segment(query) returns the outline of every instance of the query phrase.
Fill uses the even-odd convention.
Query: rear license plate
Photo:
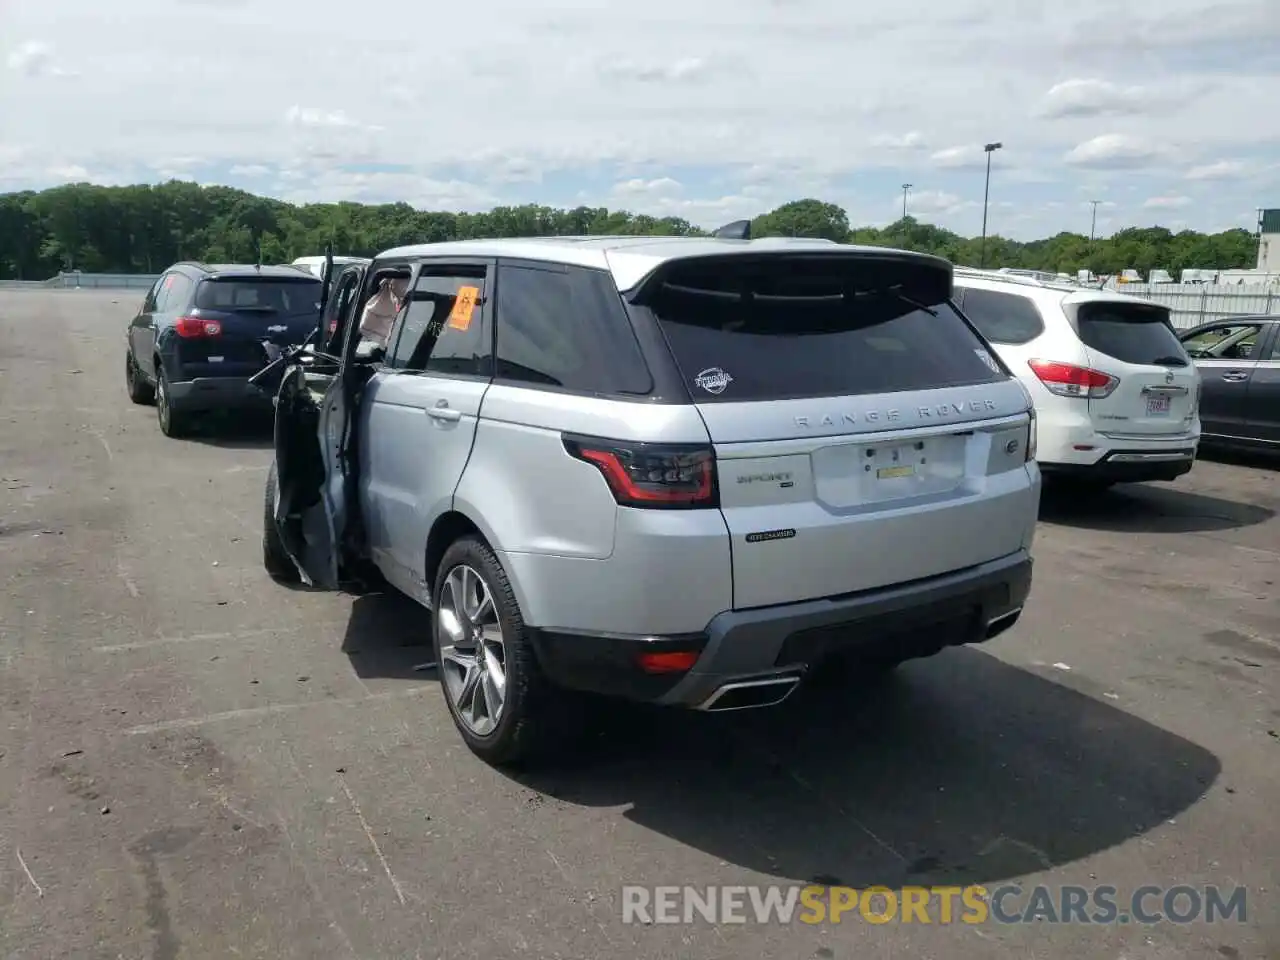
[[[877,480],[887,481],[915,476],[919,466],[923,461],[923,444],[908,444],[902,445],[868,448],[868,464]]]
[[[1167,394],[1151,396],[1147,398],[1147,416],[1165,416],[1169,414],[1171,409],[1171,396]]]

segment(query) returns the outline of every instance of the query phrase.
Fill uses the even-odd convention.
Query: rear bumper
[[[184,411],[192,411],[222,409],[271,409],[272,397],[249,383],[249,378],[245,376],[231,377],[210,377],[170,382],[169,392],[173,406]]]
[[[666,638],[594,637],[538,632],[534,641],[540,664],[550,681],[574,689],[684,707],[711,709],[727,709],[738,692],[758,685],[786,693],[809,668],[837,654],[902,659],[932,654],[947,646],[983,642],[1014,625],[1030,591],[1033,561],[1024,549],[1012,555],[968,569],[902,585],[833,598],[717,614],[700,634]],[[687,673],[648,675],[637,667],[638,656],[649,651],[697,652],[697,660]]]
[[[1149,448],[1140,449],[1124,448],[1108,450],[1096,462],[1085,464],[1059,463],[1041,463],[1041,470],[1046,476],[1125,482],[1170,481],[1186,474],[1193,468],[1197,446],[1184,446],[1178,448],[1153,450]]]

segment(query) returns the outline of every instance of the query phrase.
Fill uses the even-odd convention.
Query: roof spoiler
[[[713,237],[720,239],[747,240],[751,239],[751,220],[738,220],[725,225],[714,231]]]

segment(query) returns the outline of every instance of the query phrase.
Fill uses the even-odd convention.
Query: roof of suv
[[[981,289],[992,289],[1011,288],[1031,299],[1056,303],[1070,302],[1079,303],[1099,301],[1110,302],[1153,304],[1148,300],[1109,289],[1085,286],[1068,281],[1048,281],[1029,276],[957,266],[954,271],[954,283],[960,286],[975,286]]]
[[[208,264],[196,262],[186,262],[178,266],[184,266],[209,276],[232,279],[281,278],[296,280],[303,276],[314,280],[314,276],[291,265],[215,264]]]
[[[766,253],[775,251],[880,255],[917,259],[923,264],[941,265],[947,262],[931,255],[889,248],[849,245],[823,239],[772,237],[744,240],[702,237],[608,236],[560,236],[469,240],[405,246],[379,253],[378,259],[435,256],[510,257],[610,270],[618,290],[630,290],[661,264],[669,260],[710,256]]]

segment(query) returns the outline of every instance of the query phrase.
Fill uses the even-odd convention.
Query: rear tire
[[[158,420],[161,431],[166,437],[177,438],[184,436],[188,427],[188,418],[185,413],[174,408],[167,376],[162,365],[157,364],[157,378],[156,401]]]
[[[128,395],[133,404],[145,405],[153,403],[155,398],[155,389],[143,379],[131,351],[126,353],[126,386]]]
[[[264,491],[264,511],[262,544],[264,569],[272,579],[281,583],[301,583],[300,574],[285,548],[275,521],[275,501],[278,484],[277,466],[273,459],[267,478]]]
[[[468,536],[455,541],[442,556],[433,588],[433,641],[443,695],[458,732],[475,755],[495,766],[517,765],[545,755],[560,729],[563,712],[559,693],[542,674],[510,582],[490,547],[478,537]]]

